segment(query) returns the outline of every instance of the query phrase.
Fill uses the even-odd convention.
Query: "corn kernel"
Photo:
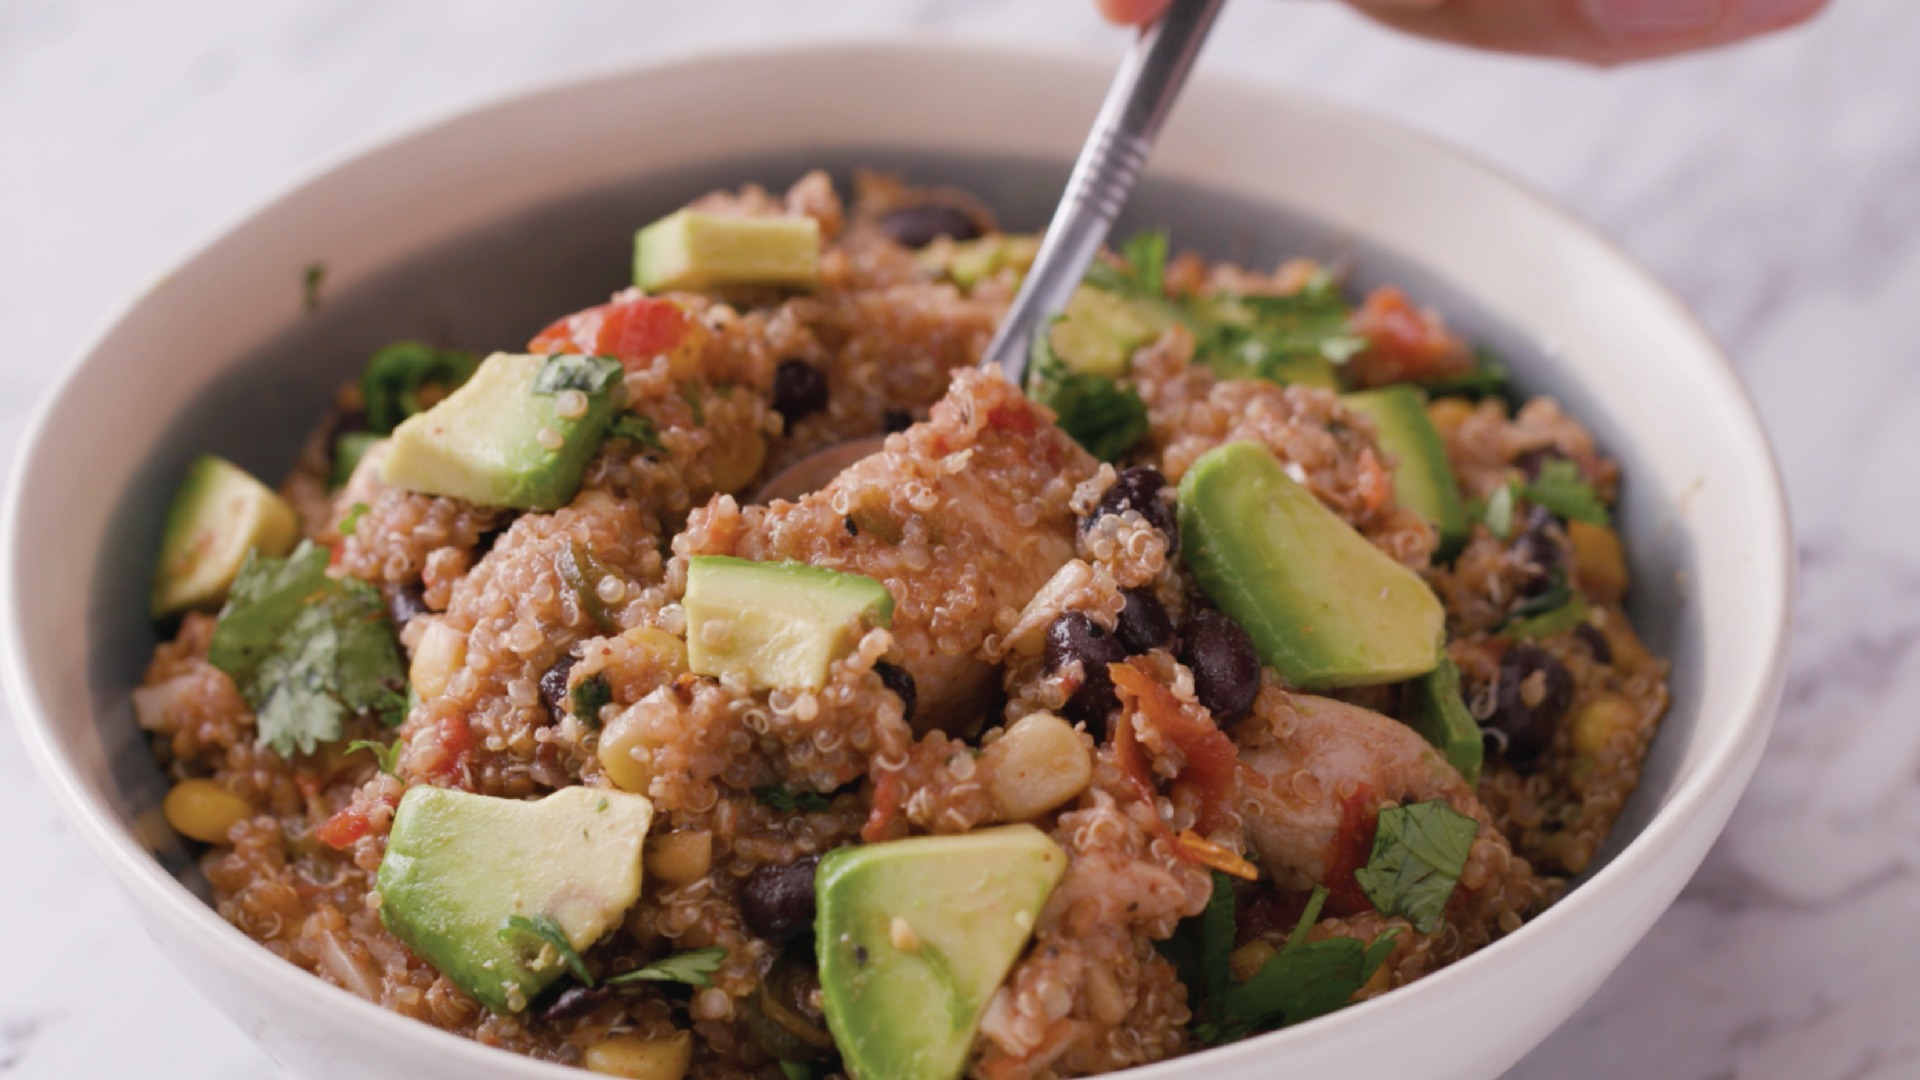
[[[163,799],[162,811],[170,825],[181,834],[204,843],[224,843],[233,825],[252,816],[253,808],[247,800],[229,791],[208,779],[193,778],[177,782]]]
[[[1001,806],[1008,821],[1026,821],[1052,809],[1079,795],[1092,779],[1092,761],[1082,736],[1062,719],[1052,713],[1036,712],[1021,718],[983,752],[982,761],[990,770],[989,793]]]
[[[1254,977],[1277,952],[1274,946],[1262,938],[1257,938],[1232,951],[1228,957],[1229,970],[1236,980],[1244,982]]]
[[[603,769],[615,785],[626,791],[644,795],[649,788],[651,777],[651,748],[642,740],[640,719],[631,711],[623,712],[607,725],[601,734],[596,753]]]
[[[1474,410],[1473,405],[1465,399],[1457,397],[1442,397],[1431,402],[1427,409],[1429,418],[1438,433],[1444,438],[1449,436],[1470,418]]]
[[[588,1047],[584,1056],[584,1064],[589,1071],[633,1080],[681,1080],[690,1068],[692,1053],[691,1034],[685,1031],[677,1031],[668,1037],[651,1039],[635,1035],[614,1036]]]
[[[629,643],[647,652],[656,663],[671,676],[676,677],[687,672],[687,652],[685,643],[681,638],[655,627],[643,626],[625,632],[622,636]]]
[[[1576,574],[1583,591],[1604,600],[1616,601],[1626,592],[1628,577],[1622,545],[1617,533],[1607,527],[1576,520],[1568,522],[1568,534],[1573,551]]]
[[[1639,713],[1631,701],[1619,694],[1605,693],[1597,696],[1579,707],[1573,714],[1571,736],[1574,748],[1581,755],[1592,756],[1597,754],[1609,744],[1617,732],[1631,729],[1639,720]]]
[[[466,665],[467,635],[442,621],[436,620],[428,625],[414,652],[409,671],[410,682],[420,699],[424,701],[441,695],[454,675]]]
[[[687,830],[656,835],[648,841],[645,859],[645,868],[648,875],[670,885],[686,885],[705,877],[711,868],[712,854],[712,834],[705,830]]]

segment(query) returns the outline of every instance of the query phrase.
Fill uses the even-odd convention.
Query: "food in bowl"
[[[710,196],[638,233],[633,287],[486,358],[411,341],[380,350],[336,402],[277,491],[217,458],[194,464],[169,513],[149,609],[179,628],[157,651],[133,704],[174,784],[163,808],[178,832],[199,842],[221,914],[281,957],[384,1007],[503,1048],[621,1076],[1041,1077],[1109,1072],[1304,1021],[1404,984],[1509,934],[1564,893],[1620,814],[1666,705],[1666,665],[1642,647],[1622,608],[1627,564],[1608,517],[1620,470],[1552,400],[1515,401],[1501,369],[1392,287],[1350,302],[1329,270],[1302,260],[1266,273],[1204,262],[1147,233],[1105,258],[1036,348],[1027,388],[973,368],[1035,248],[966,194],[864,176],[849,207],[819,173],[776,197],[755,187]],[[815,449],[885,430],[887,447],[798,501],[755,502],[760,482]]]

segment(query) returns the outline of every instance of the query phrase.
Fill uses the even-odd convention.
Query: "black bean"
[[[416,583],[391,587],[384,591],[387,610],[395,630],[399,630],[415,617],[429,613],[430,609],[425,601],[422,587]]]
[[[817,856],[808,856],[786,865],[760,867],[745,881],[740,897],[742,913],[749,928],[762,939],[776,943],[783,943],[811,933],[816,913],[814,878],[819,860]]]
[[[903,431],[912,426],[914,420],[912,415],[909,411],[901,409],[886,409],[882,415],[882,423],[883,431],[889,434]]]
[[[571,670],[579,660],[571,654],[563,654],[539,679],[539,692],[553,723],[558,724],[564,720],[570,709],[568,683]]]
[[[1043,662],[1048,673],[1057,672],[1075,660],[1080,662],[1083,675],[1081,683],[1068,700],[1063,711],[1068,719],[1086,724],[1097,738],[1103,736],[1108,716],[1119,704],[1108,666],[1126,659],[1126,650],[1117,637],[1096,623],[1083,612],[1070,611],[1056,618],[1047,629]]]
[[[1590,624],[1581,621],[1574,629],[1573,633],[1575,637],[1586,645],[1597,663],[1604,664],[1612,664],[1613,654],[1610,643],[1602,632]]]
[[[895,241],[905,247],[917,249],[925,246],[938,237],[945,236],[957,241],[976,239],[982,232],[980,224],[971,214],[958,207],[933,203],[898,208],[887,213],[878,220],[878,226]]]
[[[917,687],[912,674],[903,668],[883,660],[875,662],[874,669],[875,673],[886,687],[900,698],[903,706],[903,718],[910,722],[914,714],[917,703]]]
[[[592,1012],[612,997],[612,991],[606,987],[591,988],[576,984],[566,988],[540,1014],[543,1020],[553,1022],[579,1018]]]
[[[1118,619],[1117,634],[1130,656],[1141,654],[1157,648],[1171,648],[1175,635],[1175,628],[1166,608],[1150,588],[1124,590],[1125,603]]]
[[[1178,529],[1172,499],[1162,497],[1168,482],[1158,469],[1148,466],[1135,466],[1120,471],[1113,486],[1109,488],[1086,522],[1091,523],[1101,517],[1131,509],[1139,513],[1152,525],[1167,536],[1170,554],[1177,552],[1179,543]]]
[[[773,387],[773,408],[785,418],[789,427],[806,416],[826,409],[829,398],[829,389],[826,377],[819,369],[802,360],[790,359],[781,362],[776,369]]]
[[[1536,569],[1516,587],[1521,598],[1541,597],[1552,589],[1556,580],[1564,580],[1564,563],[1562,549],[1555,536],[1558,526],[1557,519],[1544,506],[1532,505],[1528,509],[1522,532],[1511,548],[1512,555],[1519,562]]]
[[[1549,746],[1572,701],[1574,689],[1572,676],[1549,651],[1524,641],[1509,648],[1499,663],[1493,712],[1482,726],[1494,733],[1494,743],[1510,763],[1523,766],[1535,762]]]
[[[1542,468],[1547,462],[1562,459],[1562,455],[1558,454],[1551,448],[1538,448],[1520,453],[1512,463],[1530,480],[1537,479]]]
[[[1190,617],[1182,633],[1181,659],[1193,672],[1195,697],[1212,712],[1216,722],[1224,724],[1250,710],[1262,684],[1260,658],[1249,635],[1238,623],[1218,611],[1201,608]]]

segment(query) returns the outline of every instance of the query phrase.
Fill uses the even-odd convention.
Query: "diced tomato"
[[[905,782],[898,771],[882,771],[875,782],[872,811],[861,832],[863,842],[874,843],[893,838],[893,826],[905,802]]]
[[[1378,822],[1378,798],[1370,787],[1363,783],[1341,803],[1341,823],[1326,855],[1324,884],[1328,890],[1325,913],[1337,916],[1353,915],[1371,909],[1372,905],[1361,889],[1354,873],[1370,860]]]
[[[435,730],[444,753],[434,770],[436,776],[445,777],[461,771],[465,766],[467,753],[472,749],[473,737],[471,728],[463,716],[444,716],[437,721]]]
[[[1437,315],[1417,308],[1400,289],[1389,286],[1373,290],[1350,321],[1356,333],[1367,340],[1367,348],[1350,363],[1349,372],[1364,385],[1382,385],[1393,382],[1430,380],[1466,369],[1472,360],[1463,342],[1450,332]]]
[[[615,357],[629,367],[675,351],[686,341],[694,319],[682,306],[670,299],[625,293],[622,298],[570,315],[549,325],[529,342],[529,351],[544,354],[572,352]]]
[[[370,822],[364,813],[352,807],[346,807],[334,814],[316,830],[316,836],[320,841],[337,850],[344,850],[370,831]]]
[[[1199,803],[1196,825],[1202,834],[1233,827],[1231,805],[1238,761],[1237,752],[1230,738],[1219,728],[1193,711],[1183,708],[1179,700],[1149,672],[1131,664],[1113,664],[1109,669],[1116,687],[1134,698],[1142,712],[1186,757],[1186,766],[1174,784],[1187,787]]]
[[[993,407],[988,414],[988,424],[997,429],[1008,431],[1021,436],[1031,436],[1038,428],[1038,422],[1031,408],[1022,404],[1001,404]]]
[[[1392,476],[1370,448],[1362,451],[1359,460],[1360,477],[1359,492],[1368,510],[1377,510],[1386,504],[1392,492]]]

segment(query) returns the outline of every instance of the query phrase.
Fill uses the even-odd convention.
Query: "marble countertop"
[[[1392,37],[1329,3],[1238,3],[1203,62],[1206,68],[1298,86],[1395,116],[1504,165],[1597,223],[1674,285],[1729,347],[1758,400],[1783,459],[1799,531],[1802,603],[1784,710],[1754,785],[1696,879],[1600,993],[1511,1074],[1516,1078],[1658,1077],[1823,1080],[1920,1076],[1920,708],[1920,484],[1920,42],[1920,5],[1908,0],[1839,0],[1820,22],[1776,41],[1618,72],[1476,55]],[[740,43],[808,40],[902,30],[1119,48],[1123,38],[1075,0],[737,0],[727,3],[311,0],[2,0],[0,21],[0,465],[12,457],[26,415],[57,364],[119,300],[245,209],[364,139],[565,73]],[[0,803],[11,886],[0,890],[0,935],[9,975],[0,982],[0,1077],[280,1078],[283,1074],[177,977],[135,925],[116,888],[56,814],[7,724],[0,724]]]

